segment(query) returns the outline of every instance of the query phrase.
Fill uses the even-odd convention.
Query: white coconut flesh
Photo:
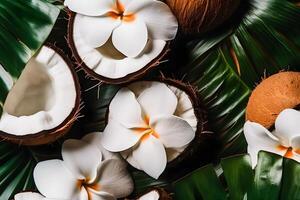
[[[106,78],[115,79],[122,78],[128,75],[138,71],[145,67],[154,60],[161,54],[164,49],[166,45],[166,41],[162,40],[153,40],[149,39],[146,46],[139,56],[134,58],[126,57],[115,48],[112,43],[111,39],[108,40],[105,45],[98,48],[94,48],[89,46],[84,39],[82,35],[80,30],[85,28],[80,25],[85,23],[81,21],[85,20],[86,16],[76,13],[73,26],[73,37],[74,45],[78,54],[83,62],[92,70],[97,74]]]
[[[61,125],[72,112],[75,107],[77,98],[75,81],[71,71],[68,65],[62,57],[51,48],[44,46],[26,65],[20,77],[9,93],[4,104],[3,113],[0,120],[0,131],[17,136],[21,136],[39,133],[46,130],[51,130]]]
[[[177,96],[178,102],[176,110],[174,114],[174,115],[179,117],[183,119],[188,122],[196,133],[198,121],[195,112],[192,101],[188,94],[184,91],[176,87],[171,85],[167,85],[170,90]],[[137,82],[129,85],[128,88],[135,94],[137,98],[144,90],[151,87],[154,82],[152,81],[140,81],[142,82]],[[169,162],[173,161],[175,159],[186,149],[188,145],[185,146],[180,148],[167,148],[166,150],[168,161]],[[125,151],[122,155],[126,159],[127,155]],[[165,83],[160,83],[163,84]]]

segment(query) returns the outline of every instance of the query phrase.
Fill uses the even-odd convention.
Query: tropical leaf
[[[1,0],[0,5],[0,26],[1,30],[0,35],[0,47],[1,51],[0,56],[0,84],[1,94],[0,99],[1,115],[3,104],[8,92],[11,88],[13,83],[18,79],[26,63],[39,48],[48,36],[52,29],[60,10],[55,6],[43,0]]]
[[[249,0],[242,3],[238,13],[233,18],[230,22],[231,27],[224,30],[231,30],[232,34],[220,41],[222,34],[217,34],[205,36],[202,39],[194,41],[184,47],[180,46],[181,51],[174,54],[181,55],[188,51],[188,55],[184,58],[179,59],[187,61],[179,64],[184,67],[178,66],[178,71],[175,76],[180,79],[184,76],[184,81],[190,82],[198,88],[203,105],[207,108],[210,127],[215,133],[220,145],[218,156],[222,157],[231,154],[245,152],[246,145],[243,135],[243,125],[245,121],[245,110],[250,93],[257,83],[259,83],[263,77],[276,73],[281,70],[300,70],[300,8],[294,4],[286,0]],[[225,32],[222,28],[219,32]]]
[[[0,142],[0,153],[1,151],[0,160],[0,200],[7,200],[11,198],[15,193],[28,189],[34,190],[35,186],[34,185],[33,177],[32,175],[33,169],[36,163],[29,151],[25,149],[17,147],[18,146],[13,146],[4,142]]]
[[[196,200],[223,200],[227,199],[238,200],[248,199],[263,200],[272,200],[276,199],[283,200],[291,200],[300,199],[299,186],[300,188],[299,177],[300,164],[298,162],[288,159],[283,159],[283,157],[273,154],[265,152],[260,152],[257,166],[253,171],[252,169],[249,155],[240,155],[223,159],[221,162],[220,169],[216,171],[216,169],[211,165],[206,166],[197,170],[180,180],[174,183],[175,199]],[[221,174],[217,172],[221,170]]]

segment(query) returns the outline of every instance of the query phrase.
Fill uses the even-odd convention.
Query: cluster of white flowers
[[[109,114],[108,123],[103,133],[98,132],[87,135],[80,140],[70,139],[65,141],[62,147],[62,160],[49,160],[38,163],[34,171],[34,179],[40,194],[30,192],[20,193],[15,196],[15,200],[23,200],[27,199],[40,200],[44,199],[59,200],[109,200],[127,196],[133,191],[133,183],[129,174],[126,169],[127,165],[124,158],[133,166],[144,171],[152,177],[157,178],[162,174],[166,167],[167,162],[177,157],[195,137],[195,133],[197,121],[190,98],[183,91],[159,82],[137,82],[119,90],[111,102],[109,108]],[[143,199],[148,199],[154,195],[147,194]]]
[[[103,133],[92,133],[79,140],[70,139],[65,141],[62,148],[62,160],[49,160],[38,163],[34,171],[34,178],[36,186],[40,193],[26,192],[17,194],[14,200],[46,200],[109,200],[128,196],[133,190],[133,182],[126,168],[126,160],[134,167],[157,179],[164,171],[168,162],[176,158],[194,138],[197,121],[190,99],[179,91],[172,90],[164,83],[152,82],[145,88],[140,88],[133,91],[126,87],[118,91],[110,104],[108,124]],[[127,57],[132,58],[139,56],[145,48],[149,40],[158,40],[167,41],[175,38],[178,27],[177,21],[167,5],[160,1],[154,0],[90,0],[86,2],[81,0],[65,0],[65,5],[72,11],[80,15],[80,31],[86,44],[93,48],[98,48],[107,43],[110,37],[115,48]],[[150,199],[157,194],[149,193],[140,199]]]

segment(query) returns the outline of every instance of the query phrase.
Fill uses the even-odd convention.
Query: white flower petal
[[[160,139],[166,148],[179,148],[184,146],[190,143],[195,137],[195,133],[193,129],[189,124],[188,122],[176,116],[162,116],[162,115],[158,117],[154,117],[150,118],[150,127],[155,130],[159,137],[159,141]]]
[[[299,151],[300,153],[300,136],[297,136],[291,139],[291,146],[293,149],[294,150]]]
[[[294,153],[291,159],[292,159],[300,163],[300,155],[295,153]]]
[[[280,144],[277,138],[273,136],[272,135],[268,130],[261,125],[257,123],[249,122],[249,121],[245,123],[244,128],[244,134],[248,144],[248,152],[250,155],[252,162],[252,166],[255,167],[257,163],[258,156],[258,152],[261,151],[266,151],[277,154],[283,156],[286,152],[287,151],[280,148]]]
[[[292,109],[285,109],[280,113],[276,119],[275,124],[275,128],[274,135],[276,135],[284,145],[289,146],[291,145],[291,139],[297,136],[300,136],[300,112],[296,110]]]
[[[133,147],[125,151],[120,152],[121,156],[132,166],[137,169],[141,170],[141,168],[136,160],[134,159],[132,154],[133,150],[136,147]],[[138,145],[139,144],[135,145],[138,146]]]
[[[82,0],[65,0],[64,3],[64,5],[74,12],[79,13],[84,15],[93,16],[97,16],[102,15],[110,11],[114,6],[114,0],[90,0],[86,1]]]
[[[123,6],[124,4],[125,10],[126,8],[129,4],[130,4],[132,0],[119,0],[119,1]]]
[[[155,190],[153,191],[152,191],[140,197],[138,200],[159,200],[160,196],[160,194]]]
[[[162,143],[157,139],[151,135],[147,137],[149,138],[143,138],[139,145],[135,150],[134,148],[133,155],[134,159],[137,161],[142,170],[152,177],[156,179],[162,174],[166,167],[167,162],[167,158],[165,149]]]
[[[154,82],[151,87],[146,89],[139,95],[138,99],[137,99],[146,115],[151,118],[152,117],[156,115],[170,115],[174,114],[175,111],[177,106],[178,101],[176,96],[175,95],[165,84],[157,82]]]
[[[97,48],[105,44],[109,39],[114,29],[120,25],[122,21],[106,16],[93,17],[87,16],[80,16],[82,17],[78,18],[77,22],[80,27],[79,32],[80,30],[80,34],[84,40],[87,45],[93,48]]]
[[[90,133],[83,137],[82,140],[92,145],[95,145],[99,150],[102,154],[102,160],[106,160],[114,158],[116,159],[120,158],[118,154],[107,151],[101,144],[101,134],[104,134],[101,132],[92,132],[94,133]]]
[[[106,150],[113,152],[118,152],[126,150],[135,145],[139,140],[142,135],[142,134],[137,131],[132,130],[127,128],[123,126],[119,123],[113,120],[110,120],[104,131],[101,135],[101,143]]]
[[[65,141],[62,147],[62,155],[64,162],[64,163],[73,174],[79,179],[84,179],[87,181],[91,181],[95,179],[97,175],[97,170],[101,163],[102,156],[100,150],[99,152],[98,148],[81,140],[70,139]]]
[[[86,188],[81,186],[81,190],[79,195],[80,197],[81,198],[75,200],[91,200],[89,198],[89,194],[87,190],[85,189]]]
[[[121,160],[117,159],[110,159],[112,160],[108,160],[104,161],[100,168],[98,173],[99,175],[98,179],[99,183],[101,186],[101,191],[103,191],[111,194],[115,197],[118,198],[122,198],[128,196],[132,192],[134,188],[133,181],[130,175],[127,170],[127,166],[125,162]]]
[[[14,196],[14,200],[45,200],[46,198],[41,195],[42,194],[31,192],[21,192],[23,193],[19,193]]]
[[[129,57],[133,58],[138,56],[144,49],[147,43],[148,39],[148,34],[146,24],[142,21],[138,19],[134,19],[133,21],[127,22],[123,20],[123,23],[113,31],[112,37],[112,41],[115,47],[122,53],[128,57]]]
[[[117,93],[110,104],[109,109],[109,117],[117,121],[127,128],[132,128],[145,127],[147,126],[143,120],[142,118],[142,114],[141,107],[138,102],[136,98],[134,93],[127,88],[121,88]]]
[[[126,12],[131,13],[136,13],[137,17],[141,19],[146,23],[149,33],[150,39],[158,39],[167,41],[169,40],[173,40],[176,36],[178,29],[178,23],[176,18],[173,14],[169,7],[164,3],[160,1],[148,0],[133,0],[126,9]]]
[[[35,183],[39,191],[43,195],[48,198],[59,199],[76,199],[75,197],[80,193],[80,189],[77,185],[78,181],[75,177],[73,177],[70,171],[64,166],[63,161],[59,160],[47,160],[49,161],[44,161],[37,164],[34,170],[33,174]]]

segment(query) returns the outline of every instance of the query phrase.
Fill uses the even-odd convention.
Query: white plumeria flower
[[[167,5],[162,2],[155,0],[90,0],[86,1],[80,0],[65,0],[65,5],[71,10],[85,16],[80,20],[81,34],[88,45],[94,48],[102,47],[112,36],[112,42],[116,49],[128,57],[137,57],[144,49],[147,43],[148,39],[169,41],[175,38],[178,28],[178,22]]]
[[[109,107],[109,117],[108,124],[103,133],[101,139],[102,145],[108,150],[112,152],[120,152],[126,154],[127,161],[133,166],[144,171],[149,175],[157,179],[164,170],[168,160],[166,150],[168,148],[182,148],[189,144],[195,137],[195,131],[187,121],[180,117],[174,115],[178,102],[177,96],[164,83],[153,82],[149,87],[145,89],[137,96],[127,87],[120,89],[113,99]]]
[[[296,110],[292,109],[285,109],[280,113],[276,119],[275,124],[275,131],[271,132],[261,125],[250,121],[246,122],[244,126],[244,132],[248,145],[248,152],[251,158],[253,169],[257,164],[258,156],[258,152],[262,150],[280,155],[300,162],[300,112]]]
[[[107,152],[97,143],[100,133],[94,133],[88,135],[81,140],[72,139],[65,141],[62,147],[62,156],[63,160],[49,160],[38,163],[34,170],[34,181],[40,193],[48,200],[112,200],[127,196],[133,191],[133,183],[131,178],[126,169],[126,163],[111,153]],[[36,199],[40,199],[38,195],[33,193],[36,197]]]

